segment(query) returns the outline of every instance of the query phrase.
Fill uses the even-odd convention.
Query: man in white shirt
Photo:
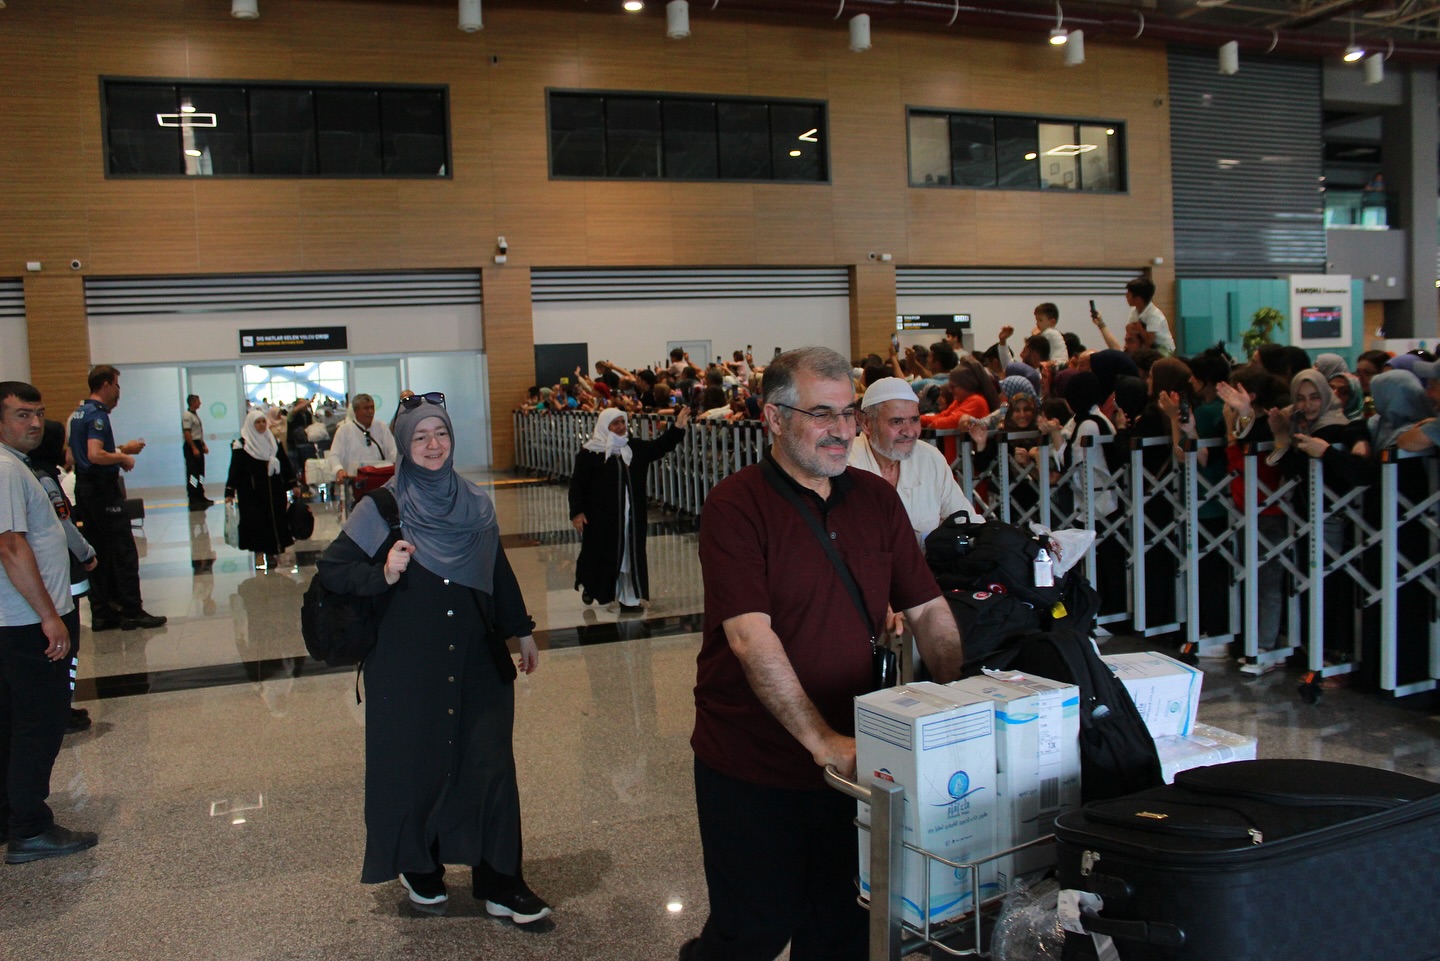
[[[958,483],[943,454],[934,447],[919,440],[920,428],[919,404],[911,387],[899,378],[890,377],[877,380],[867,389],[862,401],[859,422],[861,429],[851,446],[848,463],[852,466],[880,476],[896,488],[920,544],[946,518],[957,511],[964,511],[977,521],[982,520]]]
[[[70,558],[65,532],[50,499],[29,467],[28,456],[41,442],[45,411],[39,392],[29,384],[9,380],[0,384],[0,841],[8,840],[5,862],[12,865],[71,854],[96,845],[96,834],[59,827],[47,803],[52,770],[65,732],[71,695],[69,651],[79,632],[79,619],[70,591]]]
[[[350,415],[337,430],[327,457],[337,464],[336,479],[342,481],[356,474],[360,467],[373,464],[395,463],[396,443],[387,425],[375,418],[375,402],[369,394],[356,394],[350,405]]]

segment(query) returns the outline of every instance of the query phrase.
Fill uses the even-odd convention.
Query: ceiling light
[[[628,12],[638,12],[644,9],[644,3],[640,0],[625,0],[623,7]]]
[[[817,133],[819,128],[811,128],[797,137],[798,140],[813,143],[818,142]]]
[[[200,157],[204,155],[201,150],[190,148],[184,151],[185,155],[191,157]]]
[[[1107,136],[1113,136],[1116,132],[1114,128],[1107,128],[1106,131]]]
[[[1230,41],[1220,46],[1218,54],[1218,69],[1220,74],[1229,76],[1237,73],[1239,69],[1238,42]]]
[[[1074,156],[1098,149],[1096,144],[1061,144],[1044,152],[1048,156]]]
[[[1027,161],[1032,161],[1037,159],[1037,153],[1033,152],[1029,152],[1024,155],[1024,159]]]
[[[258,0],[232,0],[232,17],[239,19],[250,20],[259,18]]]
[[[1075,66],[1082,65],[1085,61],[1084,30],[1075,30],[1070,33],[1065,46],[1064,62],[1066,66]]]
[[[789,151],[789,157],[801,157],[801,151],[797,149]]]
[[[671,0],[666,5],[667,26],[666,35],[669,39],[683,39],[690,36],[690,28],[688,6],[687,0]]]
[[[1344,62],[1353,63],[1358,61],[1365,57],[1365,50],[1357,45],[1352,44],[1347,47],[1343,57]]]
[[[483,30],[483,24],[481,0],[459,0],[458,7],[458,27],[462,32],[471,33]]]
[[[1053,45],[1063,45],[1067,43],[1068,37],[1068,32],[1062,27],[1057,26],[1050,31],[1050,35],[1049,42]]]
[[[191,104],[187,103],[181,105],[180,110],[181,113],[192,114],[196,112],[196,108]]]
[[[870,15],[861,13],[851,18],[849,26],[850,34],[850,50],[854,52],[865,52],[871,48]]]

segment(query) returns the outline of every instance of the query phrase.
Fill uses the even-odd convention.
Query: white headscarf
[[[280,473],[281,469],[278,458],[278,444],[269,429],[267,414],[262,410],[253,410],[247,415],[242,428],[242,436],[244,451],[257,461],[268,462],[268,474],[273,476]]]
[[[628,441],[628,435],[617,435],[608,428],[617,419],[626,420],[625,412],[617,408],[608,408],[600,413],[592,437],[583,444],[584,449],[603,454],[607,460],[617,454],[627,466],[631,463],[632,453]]]

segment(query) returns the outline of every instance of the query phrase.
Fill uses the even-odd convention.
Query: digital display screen
[[[1333,339],[1343,337],[1343,308],[1339,306],[1303,306],[1300,311],[1301,328],[1300,334],[1302,341]]]
[[[942,330],[952,325],[957,325],[967,328],[971,326],[971,316],[967,314],[932,314],[928,315],[897,315],[896,330]]]

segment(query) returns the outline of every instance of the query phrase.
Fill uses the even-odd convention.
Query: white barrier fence
[[[1167,438],[1090,438],[1069,466],[1056,472],[1014,455],[1042,443],[1038,434],[993,432],[981,453],[968,435],[954,435],[959,449],[953,468],[985,516],[1013,523],[1039,522],[1047,528],[1086,527],[1097,532],[1097,543],[1084,560],[1086,574],[1113,603],[1101,611],[1100,625],[1125,623],[1142,636],[1179,631],[1200,656],[1223,655],[1232,641],[1251,662],[1244,669],[1258,674],[1300,648],[1312,673],[1307,682],[1313,688],[1318,678],[1355,671],[1367,659],[1381,688],[1399,696],[1435,688],[1440,677],[1440,494],[1435,453],[1380,452],[1372,483],[1350,487],[1327,483],[1322,460],[1308,459],[1302,476],[1283,478],[1272,486],[1262,480],[1261,461],[1271,444],[1244,446],[1239,468],[1211,482],[1198,461],[1227,455],[1223,440],[1190,442],[1178,457]],[[686,442],[651,468],[650,495],[664,508],[697,515],[710,491],[721,478],[759,460],[766,441],[759,422],[692,422]],[[569,477],[576,453],[593,432],[595,413],[515,414],[518,468],[558,478]],[[633,436],[648,438],[662,433],[672,419],[648,414],[630,417]],[[1108,450],[1114,470],[1100,470],[1109,447],[1126,445],[1125,451]]]

